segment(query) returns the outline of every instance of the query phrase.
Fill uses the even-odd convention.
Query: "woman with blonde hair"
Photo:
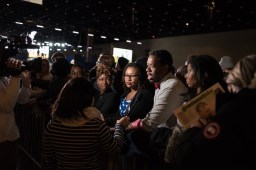
[[[226,81],[228,85],[228,90],[233,93],[237,93],[243,88],[245,88],[249,86],[253,78],[256,71],[256,55],[252,54],[253,55],[249,55],[243,58],[235,65],[233,69],[228,76],[227,75]]]

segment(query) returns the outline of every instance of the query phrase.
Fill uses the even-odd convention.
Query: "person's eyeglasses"
[[[129,79],[134,79],[136,77],[141,76],[139,75],[124,75],[124,78]]]

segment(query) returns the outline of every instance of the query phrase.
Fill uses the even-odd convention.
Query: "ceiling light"
[[[40,28],[44,28],[44,26],[40,25],[36,25],[36,27]]]
[[[115,41],[119,41],[119,38],[114,38]]]
[[[138,45],[142,45],[142,42],[137,42]]]
[[[63,30],[59,28],[55,28],[56,31],[61,31]]]
[[[126,40],[127,43],[131,43],[131,40]]]
[[[77,31],[73,31],[74,34],[79,34],[79,32]]]
[[[16,24],[23,25],[23,23],[21,22],[15,22]]]
[[[101,36],[102,39],[106,39],[106,36]]]
[[[87,35],[93,37],[95,35],[91,34],[89,34]]]

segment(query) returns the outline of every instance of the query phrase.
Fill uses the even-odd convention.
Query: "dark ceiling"
[[[245,0],[241,1],[237,0],[43,0],[43,5],[39,5],[19,0],[1,0],[0,13],[0,35],[8,36],[13,35],[19,35],[34,30],[38,31],[35,38],[38,41],[53,41],[66,42],[74,45],[85,44],[88,29],[92,30],[94,37],[94,43],[113,42],[116,37],[123,41],[128,39],[137,40],[184,35],[207,33],[214,32],[238,30],[256,28],[256,9],[253,0]],[[37,28],[36,25],[43,25],[45,28]],[[23,25],[14,24],[21,21]],[[56,31],[55,28],[59,28],[63,31]],[[106,40],[101,38],[102,35],[106,36]],[[79,34],[71,33],[78,30]]]

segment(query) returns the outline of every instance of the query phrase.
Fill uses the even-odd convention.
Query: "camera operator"
[[[18,150],[16,142],[19,137],[19,130],[17,126],[15,121],[14,108],[16,103],[23,104],[28,103],[30,96],[30,75],[29,71],[18,71],[20,72],[10,74],[10,77],[8,74],[0,76],[0,96],[1,100],[0,101],[0,170],[16,170],[16,168],[18,157]],[[20,70],[22,64],[21,61],[17,60],[13,58],[9,58],[5,63],[5,67],[9,69]],[[0,61],[2,56],[0,54]]]

